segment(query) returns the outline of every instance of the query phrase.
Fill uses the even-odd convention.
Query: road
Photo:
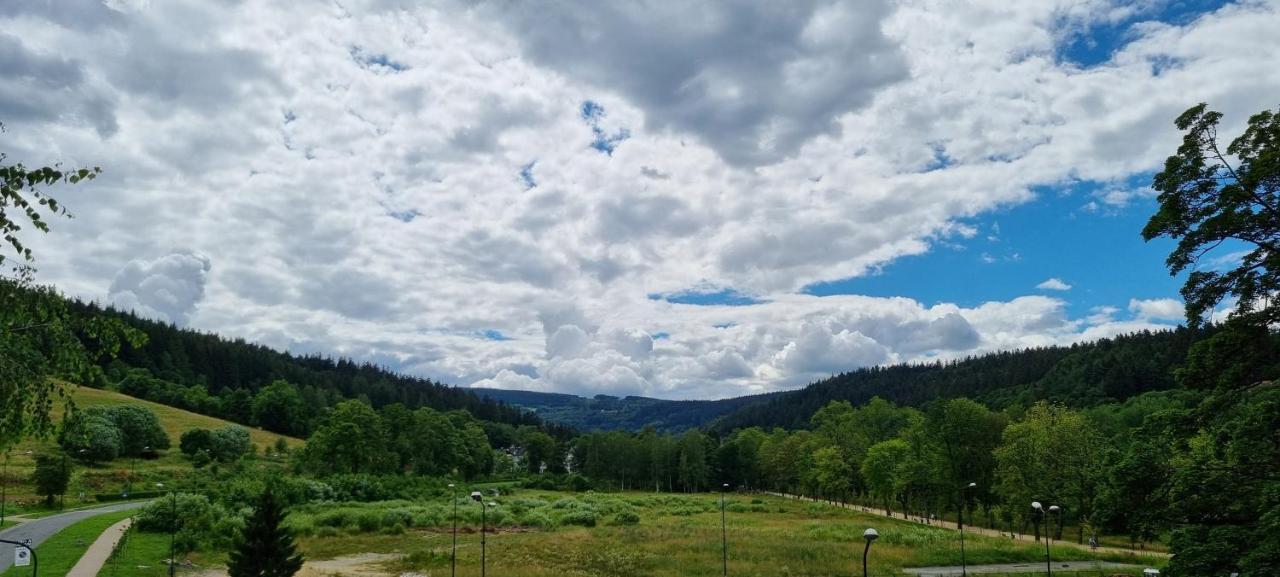
[[[101,514],[139,508],[148,502],[128,502],[69,512],[27,521],[0,532],[0,539],[23,542],[28,538],[33,548],[63,529],[79,521]],[[15,546],[7,544],[0,544],[0,572],[7,570],[13,563]]]
[[[904,573],[912,574],[918,577],[960,577],[964,574],[984,574],[997,573],[1006,574],[1029,573],[1042,573],[1046,570],[1045,563],[1029,563],[982,565],[969,565],[966,572],[959,566],[939,567],[907,568],[903,569]],[[1141,569],[1142,565],[1123,564],[1106,562],[1080,561],[1076,562],[1053,562],[1053,572],[1069,572],[1090,571],[1108,569]]]
[[[904,518],[900,512],[890,515],[888,511],[878,508],[849,504],[834,503],[782,493],[767,492],[767,494],[785,498],[816,502],[874,515],[912,522],[919,524],[926,524],[924,520],[916,517]],[[1090,551],[1094,553],[1108,553],[1132,556],[1147,555],[1154,557],[1170,557],[1169,553],[1156,551],[1131,549],[1115,547],[1100,547],[1094,548],[1068,540],[1053,540],[1052,547],[1059,547],[1063,546]],[[1006,533],[988,528],[966,525],[965,531],[969,533],[995,537],[1009,537]],[[957,529],[957,523],[934,519],[927,525],[953,530]],[[1019,534],[1018,538],[1027,540],[1028,536]]]

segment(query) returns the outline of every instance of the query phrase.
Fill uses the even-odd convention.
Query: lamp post
[[[1051,536],[1045,510],[1041,503],[1037,501],[1032,503],[1032,518],[1038,530],[1042,521],[1045,521],[1045,535],[1046,563],[1046,576],[1051,577],[1051,563],[1050,542]],[[1049,507],[1048,512],[1054,515],[1058,515],[1061,509],[1057,505]]]
[[[722,539],[722,573],[723,577],[727,577],[727,534],[725,510],[725,496],[730,486],[726,483],[722,485],[721,503]]]
[[[870,547],[873,541],[879,537],[878,532],[873,528],[869,528],[864,531],[863,536],[866,542],[862,561],[863,569],[863,577],[867,577],[868,574],[867,569],[867,559]]]
[[[457,504],[456,485],[452,483],[448,485],[453,503],[453,519],[452,538],[451,561],[451,577],[456,577],[456,556],[457,534]]]
[[[486,527],[487,505],[483,500],[483,495],[478,491],[471,492],[471,498],[482,505],[481,546],[482,544],[481,575],[483,577],[486,575]]]
[[[964,520],[963,515],[968,496],[968,491],[975,488],[977,484],[972,482],[962,489],[961,494],[962,498],[958,512],[958,527],[960,535],[960,541],[962,561],[962,577],[967,577],[967,565],[965,553],[964,528]]]
[[[127,498],[132,494],[132,481],[136,474],[138,457],[135,457],[129,460],[130,466],[129,476],[128,474],[124,497]],[[145,453],[151,450],[151,446],[144,446],[142,450]]]

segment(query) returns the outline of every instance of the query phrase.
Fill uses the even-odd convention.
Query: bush
[[[94,462],[111,461],[119,456],[123,446],[120,431],[111,420],[100,414],[83,414],[68,420],[59,439],[59,443],[67,453],[83,461]]]
[[[118,405],[106,407],[91,407],[85,411],[85,415],[101,416],[111,421],[120,432],[122,444],[120,455],[125,456],[140,456],[170,447],[170,441],[154,411],[141,405]]]
[[[414,520],[410,513],[402,509],[393,509],[385,511],[382,515],[381,523],[384,528],[386,527],[398,525],[405,527],[413,526]]]
[[[356,527],[362,532],[373,532],[382,528],[382,516],[376,511],[361,511],[356,515],[355,520]]]
[[[227,546],[231,538],[243,525],[244,521],[241,516],[211,502],[203,495],[179,493],[170,497],[161,498],[142,509],[137,516],[136,525],[141,531],[168,533],[177,528],[176,546],[180,550],[186,552],[203,547],[220,548]]]
[[[235,425],[229,425],[214,430],[204,429],[193,429],[186,432],[180,438],[180,450],[194,461],[199,461],[203,455],[204,463],[211,459],[223,462],[231,462],[245,455],[249,454],[252,448],[249,431],[243,427]]]
[[[560,519],[560,524],[565,526],[572,525],[587,527],[595,527],[598,520],[598,515],[594,510],[586,509],[578,509],[580,510],[571,511],[564,515]]]
[[[554,528],[555,524],[553,520],[544,512],[538,510],[534,510],[525,514],[520,520],[520,524],[529,527],[535,527],[543,529],[549,529]]]
[[[567,479],[565,485],[571,490],[575,492],[584,492],[589,490],[592,488],[589,480],[582,475],[572,474]]]
[[[632,511],[622,511],[615,515],[611,523],[614,525],[635,525],[640,522],[640,518],[638,514]]]

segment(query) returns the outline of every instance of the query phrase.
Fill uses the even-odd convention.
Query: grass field
[[[488,536],[488,567],[491,574],[507,577],[597,576],[614,577],[649,576],[713,576],[721,573],[721,533],[718,495],[572,494],[536,491],[520,491],[494,499],[489,518],[498,529]],[[874,526],[882,535],[870,550],[869,567],[871,575],[902,575],[901,568],[960,564],[958,533],[811,503],[804,503],[771,496],[733,495],[727,499],[727,536],[731,576],[845,575],[861,574],[862,530]],[[301,547],[310,561],[329,559],[355,554],[378,553],[398,555],[380,562],[390,576],[410,571],[428,576],[449,573],[451,511],[446,503],[399,502],[301,508],[289,520],[299,530]],[[966,540],[968,563],[1043,562],[1044,548],[1033,542],[973,536]],[[479,505],[460,501],[459,575],[479,575]],[[1159,566],[1160,559],[1103,554],[1099,559]],[[1091,560],[1087,551],[1064,548],[1054,551],[1055,560]]]
[[[126,487],[132,487],[134,491],[150,490],[157,483],[191,474],[192,468],[189,462],[177,449],[181,434],[194,428],[216,428],[231,424],[223,420],[109,391],[69,385],[70,397],[78,408],[132,404],[148,407],[156,413],[171,442],[171,448],[153,459],[138,459],[124,458],[92,467],[76,464],[70,491],[65,498],[65,508],[95,503],[94,494],[123,492]],[[34,469],[34,459],[30,453],[58,450],[54,438],[27,440],[14,447],[2,480],[8,484],[6,513],[13,514],[48,512],[34,492],[30,477]],[[260,454],[265,453],[282,435],[251,427],[250,438]],[[291,448],[301,448],[305,443],[301,439],[284,437]],[[61,404],[56,402],[53,413],[54,421],[61,421],[63,410]]]
[[[41,575],[65,575],[75,564],[95,540],[109,527],[117,522],[130,516],[133,511],[123,511],[112,513],[107,513],[79,521],[54,535],[35,548]],[[24,577],[31,574],[31,567],[9,567],[0,577]]]

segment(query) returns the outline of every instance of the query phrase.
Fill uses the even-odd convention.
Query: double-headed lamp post
[[[457,502],[456,485],[451,482],[448,486],[453,503],[452,536],[451,563],[451,577],[456,576],[456,557],[457,535]]]
[[[484,577],[486,574],[486,540],[485,536],[486,530],[486,524],[487,506],[483,499],[482,493],[474,490],[471,494],[471,498],[482,505],[482,515],[481,538],[482,551],[481,566],[481,576]]]
[[[726,483],[722,485],[721,503],[722,539],[722,573],[723,577],[727,577],[727,535],[725,511],[725,496],[730,486]]]
[[[1050,524],[1046,518],[1046,511],[1040,502],[1032,502],[1032,518],[1038,529],[1041,522],[1044,521],[1045,530],[1046,568],[1046,575],[1051,577],[1051,562],[1050,543],[1051,537]],[[1051,515],[1060,517],[1061,510],[1059,506],[1054,505],[1049,507],[1047,511]]]
[[[976,483],[971,482],[961,490],[961,501],[958,513],[958,527],[960,535],[960,541],[962,561],[962,576],[967,577],[967,564],[965,554],[964,527],[964,520],[963,515],[968,496],[968,491],[977,487]]]
[[[867,569],[867,559],[870,547],[873,541],[879,537],[878,532],[873,528],[869,528],[864,531],[863,536],[866,542],[862,561],[863,569],[863,577],[867,577],[868,574]]]

